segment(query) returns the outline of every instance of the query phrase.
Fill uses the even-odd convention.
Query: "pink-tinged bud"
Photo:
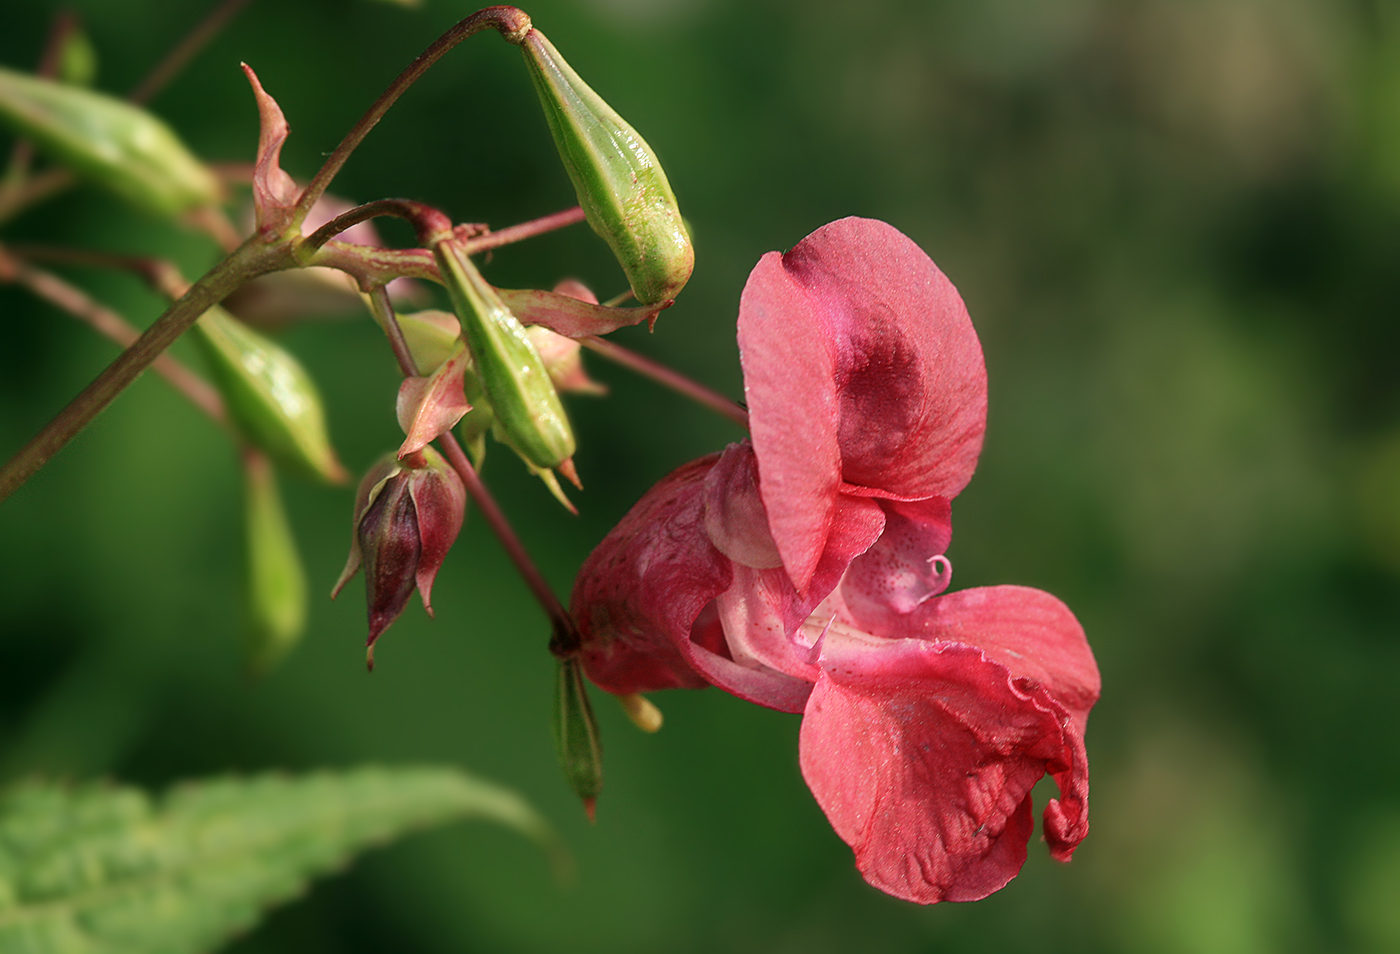
[[[557,392],[570,392],[597,395],[606,395],[607,387],[588,377],[581,360],[581,346],[578,341],[558,334],[544,327],[536,325],[526,327],[526,333],[538,352],[545,369]]]
[[[580,342],[541,325],[527,325],[526,332],[539,354],[549,378],[557,391],[602,395],[607,394],[607,387],[589,378],[582,364]],[[598,305],[598,297],[586,286],[573,278],[558,282],[553,290],[554,294],[568,297],[589,305]]]
[[[291,177],[280,167],[280,151],[290,131],[282,111],[274,99],[265,91],[253,70],[246,63],[241,65],[252,87],[259,113],[260,132],[253,184],[254,203],[258,230],[266,236],[274,236],[288,229],[292,212],[301,193]]]
[[[466,491],[458,475],[436,451],[427,446],[407,460],[397,461],[392,454],[380,460],[363,479],[357,494],[351,552],[345,568],[332,593],[333,599],[362,566],[365,570],[368,617],[367,662],[372,670],[374,643],[402,612],[416,587],[428,614],[432,616],[430,593],[436,575],[461,528],[466,508]]]

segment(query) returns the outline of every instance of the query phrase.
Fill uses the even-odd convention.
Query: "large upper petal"
[[[1062,631],[1043,646],[1046,657],[1027,663],[1027,656],[1040,656],[1034,637],[1018,640],[1007,635],[1019,616],[1032,632],[1044,636],[1049,607],[1009,586],[933,599],[929,605],[949,604],[940,612],[945,633],[992,633],[985,650],[967,642],[871,637],[842,620],[833,621],[822,638],[821,676],[810,698],[801,730],[800,757],[804,778],[838,834],[853,848],[859,869],[871,884],[898,897],[923,903],[977,900],[1003,887],[1021,868],[1032,827],[1030,789],[1047,772],[1054,776],[1062,793],[1045,810],[1045,835],[1053,856],[1066,861],[1087,831],[1087,765],[1083,748],[1083,717],[1058,699],[1052,687],[1084,686],[1083,660],[1067,664],[1063,657],[1079,628],[1068,613],[1053,626]],[[1030,670],[1046,676],[1044,682],[1023,674]]]
[[[939,496],[950,499],[967,484],[980,451],[986,411],[985,372],[980,345],[958,293],[929,257],[897,229],[877,220],[846,218],[818,229],[786,254],[768,253],[752,271],[741,298],[738,333],[752,435],[774,537],[794,585],[805,589],[821,555],[835,502],[842,480],[881,496],[910,500]]]

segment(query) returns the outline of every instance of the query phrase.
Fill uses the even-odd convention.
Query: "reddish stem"
[[[49,273],[33,267],[22,260],[4,257],[0,252],[0,270],[4,277],[25,286],[36,295],[82,321],[122,347],[130,347],[140,336],[140,331],[129,323],[119,314],[88,297],[84,292]],[[222,428],[227,426],[225,407],[219,394],[212,386],[172,356],[163,353],[152,362],[152,368],[177,390]]]
[[[372,312],[386,334],[402,374],[406,377],[418,376],[419,372],[397,318],[385,286],[378,285],[368,292]]]
[[[129,101],[136,104],[145,104],[167,85],[251,0],[224,0],[172,49],[167,55],[128,96]]]
[[[351,154],[399,98],[422,74],[455,45],[483,29],[495,28],[508,40],[518,44],[531,27],[529,17],[521,10],[508,6],[497,6],[483,9],[465,18],[442,35],[411,63],[389,86],[346,135],[303,192],[291,217],[291,226],[298,227],[344,165]]]
[[[584,211],[578,205],[568,209],[496,231],[465,239],[463,243],[464,252],[469,255],[521,241],[584,221],[585,217]]]
[[[454,435],[449,432],[439,438],[445,457],[461,477],[468,493],[475,503],[525,583],[550,620],[553,633],[549,649],[557,656],[567,656],[576,653],[581,643],[581,636],[572,617],[541,574],[501,509],[460,446]]]
[[[748,412],[736,403],[713,390],[643,355],[597,336],[590,336],[578,339],[582,345],[680,393],[717,412],[744,428],[748,429]]]

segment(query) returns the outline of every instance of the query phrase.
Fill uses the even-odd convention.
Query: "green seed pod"
[[[251,675],[262,676],[272,669],[299,641],[305,628],[307,605],[305,574],[277,487],[273,470],[267,458],[260,454],[250,452],[245,461],[245,569],[248,622],[245,638],[245,663]]]
[[[569,785],[582,802],[591,821],[594,817],[596,801],[603,784],[602,754],[600,736],[592,708],[588,698],[578,657],[572,656],[558,660],[553,725],[557,754]]]
[[[348,477],[336,456],[327,433],[321,399],[315,384],[303,366],[286,350],[243,324],[219,306],[205,313],[196,324],[196,338],[204,350],[213,380],[225,399],[229,413],[245,440],[269,454],[277,462],[302,474],[331,483],[343,483]]]
[[[72,169],[115,192],[137,206],[161,216],[174,217],[194,207],[216,204],[220,198],[220,186],[211,172],[196,159],[165,124],[147,112],[115,98],[86,89],[0,68],[0,120]]]
[[[478,379],[494,414],[495,425],[504,440],[535,468],[548,469],[557,467],[570,459],[576,447],[573,433],[554,387],[540,357],[525,330],[455,242],[449,239],[433,243],[435,258],[461,323],[462,335],[473,358]]]
[[[685,285],[693,269],[694,249],[664,172],[648,144],[579,77],[538,30],[530,30],[520,42],[552,135],[590,226],[612,247],[638,301],[647,305],[674,298]]]

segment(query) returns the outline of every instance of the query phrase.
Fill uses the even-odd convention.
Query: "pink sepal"
[[[291,176],[280,167],[280,150],[290,131],[282,111],[276,102],[264,89],[252,68],[245,63],[241,65],[252,87],[259,113],[260,124],[259,141],[253,180],[253,193],[257,227],[260,232],[271,235],[281,232],[286,225],[291,209],[296,205],[300,192]]]
[[[468,350],[459,342],[451,357],[428,376],[407,377],[401,383],[396,402],[396,415],[406,437],[398,451],[399,459],[417,452],[453,427],[472,407],[464,395],[464,375],[471,362]]]
[[[647,306],[628,308],[610,307],[581,300],[570,295],[532,289],[520,290],[497,288],[497,292],[511,312],[524,324],[543,326],[561,335],[574,338],[606,334],[619,328],[638,324],[644,321],[653,322],[659,313],[673,303],[669,300]]]

